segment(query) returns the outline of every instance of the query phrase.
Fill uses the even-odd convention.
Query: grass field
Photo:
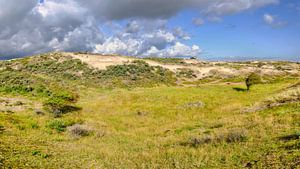
[[[210,84],[204,84],[197,87],[171,87],[163,86],[150,88],[114,89],[80,88],[80,99],[76,105],[82,108],[82,110],[65,114],[59,118],[55,118],[50,114],[39,115],[32,111],[27,110],[17,113],[4,112],[0,114],[0,167],[7,168],[188,168],[299,168],[300,164],[300,102],[294,102],[250,113],[243,113],[244,109],[252,107],[281,92],[297,80],[282,80],[275,83],[256,85],[249,91],[235,90],[245,88],[244,84],[233,84],[229,85],[224,83]],[[78,124],[85,127],[88,133],[80,138],[70,134],[68,126]],[[34,102],[39,102],[39,98],[23,97]],[[1,94],[6,97],[17,97],[7,94]]]

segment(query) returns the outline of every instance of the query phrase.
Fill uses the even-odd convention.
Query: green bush
[[[148,57],[144,59],[150,60],[161,63],[166,64],[184,64],[187,63],[183,60],[185,59],[179,58],[168,58],[152,57]]]
[[[59,119],[56,119],[49,121],[46,125],[47,128],[55,130],[58,132],[64,132],[68,126],[71,126],[75,124],[76,123],[72,121],[68,121]]]
[[[255,73],[251,73],[246,79],[245,84],[246,82],[247,90],[250,90],[250,87],[256,84],[258,84],[262,82],[262,80],[260,76],[261,75],[259,75]]]
[[[46,110],[54,115],[54,117],[59,117],[63,114],[74,111],[80,110],[80,108],[73,105],[77,100],[77,97],[71,94],[66,92],[62,92],[62,93],[57,94],[50,98],[46,100],[43,104],[43,105],[45,109]]]

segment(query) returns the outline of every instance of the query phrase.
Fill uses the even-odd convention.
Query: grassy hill
[[[151,58],[144,59],[118,56],[105,56],[74,53],[49,53],[25,58],[0,62],[0,168],[297,168],[300,164],[300,78],[300,64],[288,62],[214,62],[168,58],[161,59]],[[252,87],[248,92],[244,83],[246,77],[254,71],[262,78],[262,82]]]

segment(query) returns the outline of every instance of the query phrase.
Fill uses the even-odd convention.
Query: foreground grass
[[[273,168],[296,168],[300,163],[300,142],[296,135],[300,130],[300,106],[298,102],[253,113],[241,113],[241,110],[263,100],[290,85],[293,81],[289,80],[276,83],[254,86],[250,92],[237,91],[232,89],[243,86],[218,84],[214,85],[202,85],[198,87],[166,87],[104,90],[90,89],[81,90],[81,99],[77,105],[83,108],[80,112],[67,114],[59,119],[54,119],[49,115],[40,116],[30,112],[24,112],[11,114],[7,113],[0,113],[0,124],[5,129],[0,134],[0,166],[7,168],[240,168],[244,167]],[[88,137],[74,138],[65,131],[58,131],[48,126],[54,120],[60,120],[69,123],[80,123],[91,127],[93,131]],[[208,136],[219,138],[232,130],[245,132],[247,138],[241,141],[231,142],[223,140],[202,144],[190,141]],[[286,137],[291,135],[296,137]]]

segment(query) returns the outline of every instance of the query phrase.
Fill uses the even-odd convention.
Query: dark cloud
[[[201,13],[207,15],[219,16],[224,15],[231,14],[242,11],[265,6],[271,4],[275,4],[279,2],[279,0],[214,0],[75,0],[77,1],[91,10],[93,14],[100,18],[105,18],[109,20],[115,20],[138,17],[139,18],[168,18],[173,16],[179,12],[185,9],[193,9],[197,10]]]

